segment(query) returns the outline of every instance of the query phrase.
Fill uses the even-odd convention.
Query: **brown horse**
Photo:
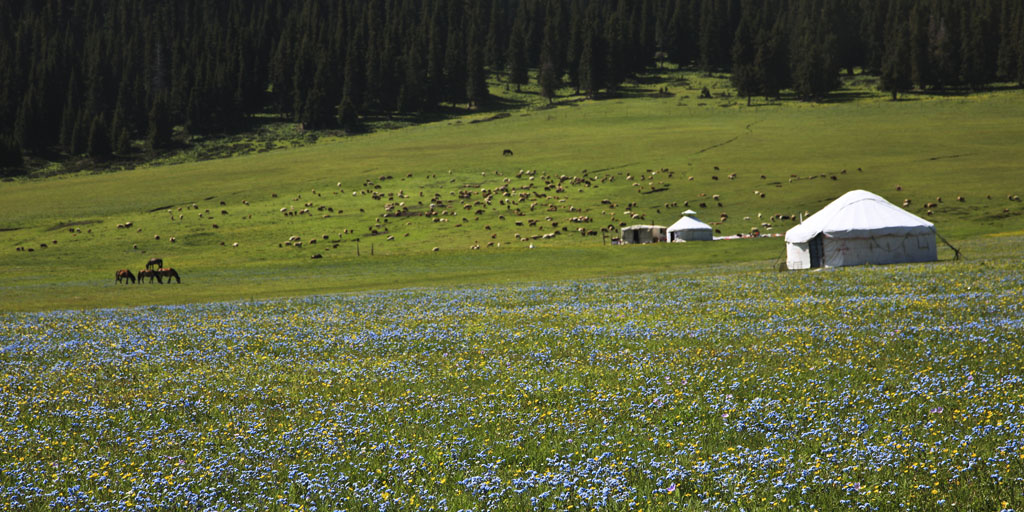
[[[149,260],[146,265],[147,270],[151,268],[155,269],[159,269],[163,266],[163,262],[161,258],[154,257]]]
[[[139,271],[137,275],[138,283],[141,284],[145,278],[149,278],[150,284],[155,279],[162,284],[161,278],[157,271],[153,270],[147,268]]]
[[[129,281],[132,283],[136,283],[136,278],[129,270],[125,269],[115,271],[115,282],[119,284],[123,280],[126,285]]]
[[[156,271],[158,276],[163,277],[167,279],[169,284],[173,277],[180,285],[181,281],[177,272],[172,268],[161,268]]]

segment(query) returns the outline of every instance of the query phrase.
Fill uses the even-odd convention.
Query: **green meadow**
[[[699,265],[746,262],[770,270],[785,250],[780,237],[640,247],[611,245],[622,224],[672,224],[687,207],[723,234],[779,234],[848,190],[867,189],[931,221],[946,239],[969,250],[982,237],[1024,231],[1024,206],[1015,196],[1023,192],[1024,91],[1013,89],[958,96],[911,95],[894,103],[859,76],[825,103],[756,100],[749,107],[729,90],[725,79],[668,71],[625,89],[620,97],[596,100],[568,96],[548,107],[529,89],[520,94],[498,90],[507,108],[362,135],[320,137],[316,144],[220,159],[0,183],[0,310],[42,310],[259,298],[417,286],[452,286],[585,278],[677,270]],[[113,281],[116,269],[139,270],[154,256],[181,273],[181,285],[118,285]],[[703,85],[710,85],[714,99],[697,98]],[[939,259],[951,259],[952,252],[942,248]]]

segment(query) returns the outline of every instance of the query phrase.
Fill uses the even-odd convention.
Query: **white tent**
[[[936,235],[933,224],[894,205],[878,195],[862,190],[854,190],[843,195],[786,233],[787,253],[787,268],[794,269],[847,266],[851,265],[933,261],[937,260]]]
[[[666,241],[665,234],[665,227],[658,225],[634,225],[621,228],[620,237],[621,243],[626,244],[642,244],[662,242]]]
[[[713,231],[711,227],[695,218],[696,213],[692,210],[683,211],[682,217],[667,229],[667,239],[669,242],[688,241],[709,241],[713,239]]]

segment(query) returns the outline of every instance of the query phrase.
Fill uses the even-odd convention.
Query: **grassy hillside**
[[[732,97],[698,100],[697,91],[706,83],[718,94],[727,93],[720,80],[673,74],[627,92],[623,98],[594,101],[572,99],[550,108],[527,107],[504,117],[490,113],[354,137],[321,139],[316,145],[224,159],[119,172],[0,183],[0,309],[13,310],[122,305],[273,296],[386,287],[571,278],[666,269],[723,261],[760,261],[767,267],[784,249],[780,238],[652,247],[616,247],[606,245],[622,223],[672,223],[687,206],[723,233],[783,232],[795,222],[771,220],[772,215],[812,213],[849,189],[868,189],[935,222],[940,233],[953,242],[1024,229],[1024,206],[1010,197],[1024,192],[1020,163],[1024,158],[1024,92],[1014,90],[959,97],[920,96],[894,103],[868,89],[852,86],[827,104],[788,102],[748,106]],[[160,256],[184,276],[180,287],[115,287],[113,273],[120,268],[140,269],[151,256]],[[652,94],[667,84],[669,95]]]

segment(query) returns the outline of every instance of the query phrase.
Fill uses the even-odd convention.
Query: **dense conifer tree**
[[[505,69],[505,44],[508,40],[504,30],[505,26],[504,24],[505,12],[503,8],[503,2],[499,0],[492,0],[489,12],[490,16],[488,25],[485,54],[488,66],[492,72],[498,73]]]
[[[345,2],[261,0],[139,2],[132,0],[10,0],[0,3],[0,132],[28,155],[90,152],[94,120],[104,119],[108,144],[120,155],[150,138],[150,113],[160,97],[168,124],[195,134],[245,130],[256,113],[273,113],[314,127],[353,126],[352,117],[360,111],[383,115],[432,110],[443,102],[478,103],[486,96],[486,73],[509,72],[500,78],[519,87],[535,76],[547,95],[562,81],[592,97],[650,66],[656,52],[681,66],[696,65],[706,71],[730,71],[742,95],[755,89],[770,97],[789,87],[806,100],[822,98],[838,85],[839,70],[881,73],[887,91],[903,90],[906,75],[920,88],[983,88],[994,80],[1024,80],[1024,7],[1019,0],[485,0],[350,0]],[[901,37],[894,37],[892,20],[900,20]]]
[[[517,13],[515,22],[512,28],[508,46],[508,55],[507,59],[509,75],[508,79],[509,83],[515,84],[518,92],[522,85],[528,84],[527,50],[525,38],[527,18],[528,15],[524,4],[520,4],[521,6]]]
[[[8,136],[0,136],[0,176],[15,176],[23,173],[23,157],[20,146],[14,139]]]
[[[910,39],[906,23],[893,19],[894,28],[889,31],[890,36],[885,46],[887,51],[883,58],[880,80],[880,88],[891,93],[893,102],[898,99],[898,94],[907,91],[912,87],[913,83],[910,71]]]
[[[98,116],[93,119],[89,133],[88,144],[88,155],[98,160],[103,160],[109,158],[112,154],[112,148],[107,125],[102,116]]]
[[[148,125],[146,143],[147,149],[151,151],[167,148],[170,145],[173,127],[167,100],[164,95],[159,95],[154,101],[152,106],[148,114]]]
[[[744,18],[737,29],[732,50],[732,68],[731,81],[739,96],[747,98],[747,104],[749,107],[753,95],[762,93],[761,85],[765,81],[759,76],[756,62],[756,52],[749,22]]]
[[[605,67],[606,61],[603,41],[598,32],[598,22],[596,10],[592,7],[582,30],[582,47],[579,68],[579,75],[580,87],[589,98],[595,98],[601,88],[605,87]]]

